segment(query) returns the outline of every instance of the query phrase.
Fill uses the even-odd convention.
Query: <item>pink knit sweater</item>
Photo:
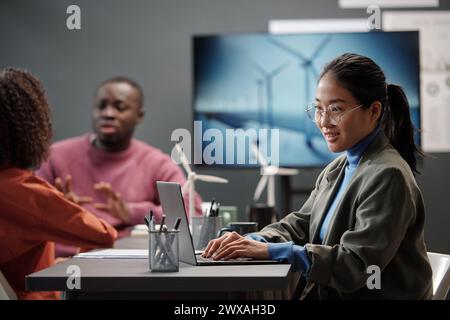
[[[55,178],[60,177],[64,180],[68,173],[72,176],[73,191],[79,196],[89,196],[93,198],[93,202],[106,202],[105,196],[100,192],[94,189],[94,184],[101,182],[106,182],[110,183],[114,191],[119,192],[126,203],[131,212],[131,222],[127,224],[108,213],[94,208],[93,204],[82,205],[90,212],[108,222],[119,231],[119,237],[128,234],[127,230],[129,226],[143,223],[144,216],[152,209],[156,216],[156,222],[160,221],[162,210],[158,197],[156,186],[156,181],[168,181],[179,182],[182,186],[186,180],[181,168],[160,150],[143,142],[133,139],[129,148],[121,152],[115,153],[106,152],[94,147],[91,142],[92,135],[88,134],[61,141],[52,145],[50,157],[36,173],[54,185]],[[57,244],[57,256],[75,254],[75,250],[68,250]],[[196,212],[201,215],[201,198],[196,196]],[[188,208],[187,197],[185,199],[186,208]]]

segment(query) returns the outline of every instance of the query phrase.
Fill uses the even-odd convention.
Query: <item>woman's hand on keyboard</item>
[[[245,257],[255,259],[269,259],[268,243],[252,240],[244,237],[235,232],[227,233],[216,239],[210,241],[204,251],[203,256],[207,258],[211,257],[216,260],[224,259],[225,260],[236,258]]]

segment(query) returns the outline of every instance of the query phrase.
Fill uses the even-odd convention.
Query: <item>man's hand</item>
[[[54,262],[55,266],[57,264],[65,262],[70,259],[72,258],[70,257],[58,257],[54,259],[56,260]]]
[[[72,187],[72,179],[71,175],[66,175],[65,182],[64,184],[62,180],[59,176],[55,180],[55,186],[58,190],[64,194],[65,198],[79,205],[82,205],[86,203],[90,203],[92,202],[92,198],[91,197],[83,196],[79,196],[74,193]]]
[[[94,185],[95,189],[101,192],[105,195],[107,199],[107,203],[94,203],[95,208],[107,212],[120,219],[126,223],[129,223],[130,219],[130,212],[127,206],[123,200],[120,194],[112,190],[110,183],[101,182]]]
[[[222,259],[226,260],[234,258],[244,257],[256,259],[269,259],[268,244],[253,240],[248,239],[235,232],[231,233],[226,233],[222,236],[209,242],[203,254],[203,257],[211,257],[216,260]]]

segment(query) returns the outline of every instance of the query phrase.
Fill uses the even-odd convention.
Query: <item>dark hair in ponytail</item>
[[[393,84],[387,84],[387,103],[385,107],[389,111],[384,113],[384,131],[391,143],[409,165],[413,171],[413,172],[418,173],[416,166],[417,159],[416,154],[423,156],[423,154],[417,147],[414,142],[414,127],[410,119],[410,110],[406,95],[400,86]]]
[[[374,61],[367,57],[351,53],[345,53],[328,63],[324,68],[319,78],[320,80],[325,74],[329,73],[346,88],[350,91],[355,98],[363,105],[363,108],[369,108],[373,102],[378,101],[382,104],[382,113],[379,120],[384,131],[390,142],[408,164],[414,173],[419,173],[416,167],[417,161],[417,157],[424,155],[414,143],[414,127],[411,120],[410,115],[409,103],[403,90],[400,86],[386,83],[384,72]]]

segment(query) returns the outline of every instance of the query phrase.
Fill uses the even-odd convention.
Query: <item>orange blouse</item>
[[[54,261],[54,241],[87,249],[112,246],[117,236],[116,230],[107,223],[93,215],[81,207],[67,200],[62,193],[43,180],[37,177],[29,170],[14,168],[0,170],[0,269],[17,295],[19,299],[58,299],[57,292],[26,292],[25,287],[25,276],[53,265]]]

